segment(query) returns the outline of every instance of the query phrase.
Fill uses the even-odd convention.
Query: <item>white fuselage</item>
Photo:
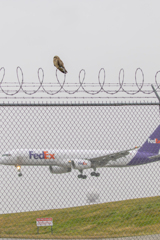
[[[0,164],[9,165],[15,165],[15,166],[19,165],[24,166],[22,165],[35,166],[56,166],[69,167],[72,160],[79,166],[78,170],[79,169],[91,168],[91,163],[88,159],[96,158],[97,157],[104,156],[108,154],[114,153],[116,151],[94,150],[49,150],[31,149],[33,150],[27,149],[16,149],[2,155],[0,159]],[[108,161],[105,165],[101,166],[96,165],[98,166],[96,167],[123,167],[127,165],[136,154],[137,153],[137,149],[133,150],[131,150],[129,154],[125,157],[122,157],[118,159]]]

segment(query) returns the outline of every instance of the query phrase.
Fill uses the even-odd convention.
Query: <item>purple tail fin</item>
[[[160,124],[151,135],[142,146],[139,150],[139,152],[149,152],[154,154],[158,154],[160,149]]]

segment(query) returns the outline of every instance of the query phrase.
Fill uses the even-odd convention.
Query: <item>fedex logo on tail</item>
[[[55,159],[55,154],[49,154],[48,151],[42,151],[42,153],[40,154],[32,152],[34,151],[29,151],[29,157],[31,160],[33,156],[34,159]]]
[[[156,138],[152,140],[153,139],[148,138],[148,143],[155,144],[160,144],[160,140],[159,140]]]

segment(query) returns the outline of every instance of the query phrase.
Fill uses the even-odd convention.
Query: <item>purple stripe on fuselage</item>
[[[157,161],[158,161],[160,160],[160,156],[159,158],[149,158],[152,156],[157,155],[149,152],[142,152],[138,151],[134,158],[126,165],[134,166],[135,165],[140,165],[150,163]]]

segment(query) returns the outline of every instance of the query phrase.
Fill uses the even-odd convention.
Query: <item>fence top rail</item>
[[[160,105],[160,103],[156,102],[135,102],[121,103],[115,102],[117,103],[0,103],[0,107],[32,107],[38,107],[42,106],[52,107],[56,107],[60,106],[65,107],[88,106],[134,106],[151,105]]]

